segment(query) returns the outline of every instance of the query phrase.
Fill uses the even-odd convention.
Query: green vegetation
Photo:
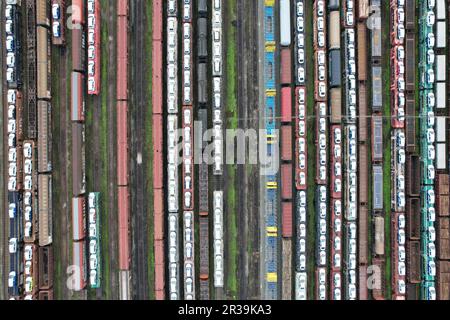
[[[233,129],[237,128],[237,120],[238,116],[237,111],[236,84],[236,28],[233,24],[237,17],[236,8],[236,1],[228,1],[225,6],[228,19],[225,27],[226,39],[226,59],[225,63],[226,67],[226,105],[227,129]],[[227,168],[227,204],[228,210],[227,214],[228,248],[228,263],[226,275],[226,287],[231,298],[236,299],[238,290],[237,275],[237,234],[236,203],[235,181],[236,173],[236,165],[228,165]]]
[[[52,93],[53,97],[52,106],[53,106],[52,111],[53,150],[53,154],[58,154],[59,144],[56,142],[60,140],[60,109],[56,106],[59,106],[59,91],[60,75],[56,72],[52,72]],[[54,295],[56,299],[62,299],[62,289],[64,285],[62,280],[63,276],[62,271],[61,246],[62,245],[55,240],[54,249]],[[55,186],[60,185],[60,165],[59,158],[53,156],[53,183]],[[54,51],[52,53],[52,66],[55,70],[59,70],[60,61],[58,52]],[[62,194],[53,192],[52,196],[54,203],[60,203]],[[58,223],[55,223],[54,231],[57,235],[61,227]],[[70,84],[70,72],[67,76]],[[55,221],[59,221],[56,218]]]
[[[154,208],[153,203],[153,148],[152,115],[152,39],[152,1],[147,1],[146,7],[147,26],[148,25],[146,36],[145,51],[147,52],[146,67],[148,98],[148,108],[146,111],[145,128],[146,126],[145,146],[144,150],[145,150],[144,158],[148,157],[148,161],[145,159],[145,163],[149,164],[146,169],[147,173],[146,181],[148,194],[148,234],[148,260],[147,267],[150,299],[154,300],[154,235],[153,230],[154,226],[153,217]]]
[[[390,299],[391,285],[391,245],[390,241],[391,219],[391,120],[390,91],[390,57],[389,53],[390,46],[386,45],[384,48],[384,53],[382,61],[383,79],[383,117],[384,115],[383,128],[384,155],[383,164],[383,196],[385,212],[385,255],[386,259],[385,266],[385,273],[386,289],[385,294],[386,298]],[[382,27],[382,43],[388,44],[390,35],[389,24],[384,24]],[[390,12],[389,2],[387,0],[382,7],[381,16],[389,20]]]
[[[307,221],[307,271],[310,279],[314,279],[315,254],[315,245],[316,237],[315,218],[316,212],[314,203],[316,186],[315,178],[316,168],[316,156],[315,131],[316,124],[315,119],[314,86],[314,61],[313,38],[313,19],[312,15],[305,15],[305,40],[307,63],[306,62],[307,88],[307,162],[308,171],[307,178],[307,210],[308,214]],[[308,298],[316,297],[314,292],[315,286],[315,281],[308,281]],[[313,12],[313,1],[306,1],[306,12]]]

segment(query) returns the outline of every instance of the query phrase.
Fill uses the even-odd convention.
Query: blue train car
[[[265,19],[264,23],[265,31],[265,39],[266,43],[269,42],[274,42],[275,40],[275,26],[274,11],[274,7],[272,6],[266,6],[265,9]]]
[[[265,89],[268,93],[269,95],[270,90],[274,90],[276,89],[275,82],[275,77],[276,73],[275,66],[275,56],[274,52],[266,52],[265,55],[265,71],[264,69],[265,75]]]

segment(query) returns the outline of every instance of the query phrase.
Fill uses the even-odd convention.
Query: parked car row
[[[89,237],[89,281],[91,288],[100,288],[100,277],[101,269],[100,265],[101,259],[100,248],[101,250],[100,239],[100,232],[99,228],[100,224],[99,219],[100,219],[99,204],[99,193],[95,193],[91,192],[88,196],[88,215]]]
[[[171,300],[175,300],[180,299],[179,290],[179,263],[178,226],[178,213],[169,212],[168,221],[169,221],[168,230],[168,247],[169,257],[168,262],[169,276],[168,274],[169,282],[169,292]],[[191,245],[190,250],[190,254],[193,254],[193,249]],[[186,252],[188,249],[186,247]]]
[[[24,285],[24,300],[33,300],[33,294],[35,283],[38,281],[32,276],[36,274],[34,269],[35,263],[34,259],[37,259],[33,253],[34,246],[30,244],[26,244],[24,248],[24,255],[23,253],[24,261],[24,280],[25,278]]]
[[[213,34],[212,41],[212,73],[214,77],[222,76],[223,61],[222,48],[223,38],[222,33],[222,0],[213,0],[212,23],[212,36]]]
[[[8,277],[8,289],[10,297],[15,298],[19,296],[20,292],[19,288],[21,284],[20,272],[21,258],[21,236],[20,232],[21,220],[21,210],[19,198],[19,193],[10,191],[8,199],[9,225],[8,252],[10,256],[9,272]]]
[[[341,283],[342,271],[341,258],[343,254],[342,214],[342,187],[343,183],[342,150],[342,130],[340,125],[333,125],[330,130],[331,158],[331,177],[330,181],[331,197],[331,205],[330,210],[331,214],[330,223],[330,231],[331,271],[331,287],[334,289],[330,293],[333,300],[340,300],[342,297],[342,291]]]
[[[65,30],[64,25],[65,18],[64,13],[63,3],[62,0],[53,0],[52,3],[52,29],[53,43],[56,45],[63,45],[64,43]],[[93,0],[89,0],[89,3],[93,2]]]
[[[193,94],[192,81],[193,77],[192,58],[193,50],[192,46],[193,42],[192,24],[189,22],[184,22],[183,25],[183,82],[182,86],[183,100],[183,105],[192,105],[193,101]],[[176,65],[171,64],[169,70],[169,76],[172,78],[176,77],[176,72],[177,70]]]
[[[180,289],[179,234],[180,234],[178,209],[179,211],[179,192],[178,165],[180,161],[179,157],[178,142],[178,102],[178,21],[176,17],[177,13],[177,4],[175,0],[170,0],[168,4],[168,17],[166,21],[167,35],[167,67],[166,71],[167,83],[167,110],[169,114],[166,119],[167,123],[167,155],[168,185],[167,189],[168,209],[169,213],[168,218],[169,223],[168,230],[168,246],[169,294],[170,300],[176,300],[181,298]],[[192,244],[186,244],[185,253],[185,258],[193,255],[193,249]],[[189,44],[182,49],[191,51],[191,43],[190,39],[184,39],[187,34],[183,32],[183,43]],[[183,156],[187,155],[189,152],[193,152],[192,148],[184,141],[184,149]],[[191,170],[190,158],[183,162],[185,172]],[[192,119],[190,112],[183,117],[186,122]],[[183,199],[183,203],[191,201],[191,199]],[[191,33],[191,28],[185,31]]]
[[[17,116],[17,112],[16,104],[18,100],[20,92],[16,90],[10,89],[7,94],[7,98],[8,118],[7,123],[8,145],[8,190],[10,191],[14,191],[18,189],[18,170],[20,155],[18,158],[17,151],[21,149],[18,148],[17,133],[18,125]]]
[[[295,97],[296,101],[295,105],[296,111],[296,141],[296,186],[297,190],[306,190],[307,186],[307,127],[306,87],[297,87],[295,90],[296,95]]]
[[[195,270],[194,247],[195,249],[194,240],[194,213],[191,211],[185,211],[183,219],[184,221],[184,288],[185,300],[194,300],[195,294]]]
[[[100,3],[96,0],[88,0],[88,21],[87,25],[88,29],[88,53],[87,78],[88,94],[93,95],[98,95],[100,88],[100,49],[101,45],[100,40],[101,33],[100,28],[101,24],[100,17]]]
[[[328,196],[328,191],[325,185],[318,185],[316,192],[316,213],[317,217],[316,222],[316,261],[316,265],[320,267],[327,267],[328,247],[328,227],[327,223],[328,217],[328,213],[327,213],[329,201]]]
[[[296,0],[296,26],[295,30],[296,38],[295,37],[296,47],[294,47],[294,52],[296,57],[295,61],[296,69],[296,85],[305,85],[306,81],[306,66],[305,51],[306,53],[305,44],[305,9],[304,0]],[[322,16],[322,20],[324,19]]]
[[[214,175],[222,175],[223,171],[223,138],[222,125],[223,121],[221,85],[222,81],[223,49],[222,10],[222,0],[213,0],[212,27],[212,64],[213,86],[213,114],[214,136],[214,162],[213,171]]]
[[[23,203],[24,213],[24,236],[26,242],[34,242],[33,234],[36,230],[32,230],[36,227],[34,224],[35,219],[34,218],[35,214],[32,209],[37,207],[33,206],[33,202],[34,188],[33,187],[34,177],[37,173],[37,169],[35,165],[33,153],[34,149],[34,142],[30,140],[27,141],[24,141],[23,148],[23,162],[24,184],[24,199]]]
[[[167,20],[167,87],[167,103],[168,113],[173,114],[177,113],[178,103],[178,47],[178,28],[177,24],[178,22],[177,18],[173,17],[169,17]]]
[[[357,300],[357,269],[359,264],[357,258],[357,250],[358,237],[356,220],[358,215],[358,154],[358,133],[356,123],[357,119],[357,93],[356,46],[356,39],[355,25],[353,19],[353,9],[350,10],[350,6],[354,6],[354,1],[346,1],[346,7],[347,13],[344,32],[344,56],[345,94],[346,98],[345,102],[346,122],[344,126],[345,139],[343,144],[344,150],[344,163],[346,168],[343,189],[345,193],[344,199],[345,203],[345,245],[346,249],[343,258],[345,285],[345,299],[352,300]]]
[[[307,198],[306,191],[302,190],[297,192],[296,215],[296,227],[297,231],[296,244],[296,294],[297,300],[307,300],[307,284],[306,286],[307,278],[307,210]]]
[[[223,249],[224,245],[223,236],[223,220],[223,191],[214,191],[213,196],[213,202],[214,214],[213,221],[214,227],[213,231],[214,251],[214,287],[224,287],[224,262]]]
[[[436,153],[435,144],[436,140],[435,131],[435,122],[436,99],[434,90],[436,81],[434,72],[435,68],[435,49],[436,45],[434,29],[435,19],[435,1],[426,1],[426,3],[421,4],[419,16],[419,53],[420,93],[420,141],[422,156],[422,163],[421,167],[422,173],[421,181],[422,189],[421,195],[422,199],[421,239],[422,243],[421,247],[422,259],[421,267],[422,275],[422,298],[429,300],[436,300],[435,282],[436,278],[436,246],[435,213],[436,199],[434,181],[435,183],[435,169],[434,165],[436,158]],[[402,235],[398,234],[400,242],[402,239]],[[436,73],[440,72],[436,67]]]
[[[347,123],[356,123],[356,106],[357,102],[356,85],[356,76],[357,78],[356,65],[355,32],[354,28],[348,28],[344,30],[345,48],[344,54],[345,56],[345,65],[346,87],[346,107]]]
[[[397,297],[404,296],[406,295],[406,270],[407,266],[406,255],[406,218],[405,213],[401,212],[402,213],[397,212],[393,215],[395,220],[394,223],[395,228],[393,229],[397,231],[396,240],[394,243],[394,249],[393,251],[396,255],[393,260],[394,262],[394,271],[396,275],[394,277],[396,280],[394,291],[396,292]]]
[[[315,68],[315,76],[316,74],[315,83],[316,81],[315,90],[315,100],[317,101],[326,102],[328,93],[327,78],[327,72],[326,58],[325,60],[327,49],[326,39],[327,37],[326,22],[325,1],[317,0],[315,5],[314,20],[314,47],[316,59]]]
[[[314,49],[315,63],[314,67],[315,75],[315,91],[314,91],[316,115],[316,126],[315,140],[317,148],[316,151],[316,182],[317,186],[315,199],[316,213],[316,266],[317,266],[315,274],[316,280],[316,299],[325,300],[328,298],[329,281],[328,261],[329,253],[329,240],[328,207],[331,202],[329,198],[331,194],[328,185],[329,180],[328,176],[329,166],[329,150],[328,137],[329,133],[328,114],[328,68],[326,56],[328,51],[327,46],[327,15],[326,2],[321,0],[316,0],[314,4]]]
[[[392,134],[393,134],[395,141],[394,147],[392,153],[395,160],[394,163],[394,173],[392,176],[392,185],[394,190],[393,197],[392,201],[394,209],[398,212],[404,212],[406,203],[406,199],[405,168],[405,161],[404,156],[406,151],[405,148],[405,136],[404,129],[395,129]]]
[[[178,182],[178,174],[179,154],[177,145],[178,137],[178,117],[175,115],[169,115],[167,118],[168,127],[167,125],[168,137],[167,141],[168,149],[168,163],[167,167],[168,173],[168,208],[169,212],[177,213],[179,208],[178,203],[178,193],[179,189]],[[185,161],[185,169],[190,170],[191,166],[188,162]],[[185,151],[189,148],[185,148]]]
[[[9,88],[18,88],[20,80],[20,72],[19,59],[21,58],[19,50],[20,48],[20,37],[19,10],[16,4],[7,4],[5,8],[5,24],[6,40],[5,44],[6,52],[6,76],[7,84]]]
[[[345,0],[344,2],[343,0],[344,6],[344,19],[345,27],[355,27],[355,13],[356,1],[354,0]]]
[[[183,165],[183,189],[183,207],[185,211],[193,210],[194,204],[194,169],[193,152],[194,154],[193,145],[194,134],[193,129],[193,121],[192,106],[184,106],[183,109]],[[171,170],[173,168],[171,165]]]

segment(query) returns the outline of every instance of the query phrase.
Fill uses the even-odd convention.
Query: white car
[[[31,158],[32,156],[32,148],[31,143],[25,143],[23,149],[24,157],[27,158]]]
[[[33,282],[32,277],[28,276],[27,278],[26,276],[25,285],[25,292],[27,293],[31,293],[33,289]]]
[[[95,254],[91,254],[89,260],[89,265],[91,270],[96,269],[97,269],[97,256]]]
[[[31,261],[32,259],[33,251],[33,247],[30,245],[26,245],[24,251],[24,256],[26,261]]]
[[[52,28],[53,35],[56,39],[57,38],[61,37],[61,26],[60,22],[56,21],[54,23],[53,21]]]
[[[11,238],[9,241],[9,253],[12,254],[16,253],[17,251],[17,238]]]
[[[16,204],[14,203],[10,203],[9,206],[9,217],[12,219],[14,219],[16,215],[17,209]]]
[[[90,240],[89,245],[89,250],[90,254],[96,254],[97,252],[97,241],[95,239],[91,239],[93,240]]]
[[[432,27],[435,23],[435,15],[433,11],[429,11],[428,10],[426,19],[427,25],[427,26]]]

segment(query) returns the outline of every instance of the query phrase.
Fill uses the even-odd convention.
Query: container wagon
[[[280,45],[286,47],[290,46],[291,42],[291,18],[290,20],[291,14],[290,10],[291,8],[291,1],[289,0],[280,0]]]

